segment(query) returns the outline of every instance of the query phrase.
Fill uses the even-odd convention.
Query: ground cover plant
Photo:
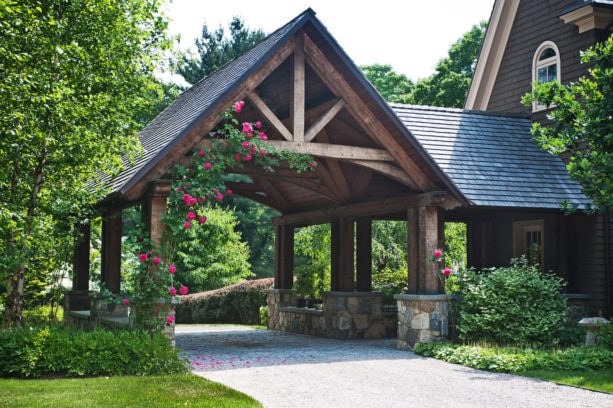
[[[261,407],[261,404],[250,397],[220,384],[212,382],[198,376],[186,374],[154,376],[143,377],[139,376],[103,377],[76,379],[34,380],[0,379],[0,406],[23,407],[33,408],[54,406],[58,408],[79,407],[126,407],[130,406],[165,407],[207,407],[224,408]]]

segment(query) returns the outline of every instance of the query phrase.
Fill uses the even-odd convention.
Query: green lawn
[[[37,408],[38,407],[76,407],[80,408],[87,407],[194,407],[261,407],[261,404],[250,397],[229,388],[194,375],[178,375],[139,377],[103,377],[76,379],[34,380],[10,379],[0,379],[0,406]]]
[[[532,370],[516,373],[519,375],[551,381],[558,383],[594,390],[610,393],[613,393],[613,369],[605,370]]]

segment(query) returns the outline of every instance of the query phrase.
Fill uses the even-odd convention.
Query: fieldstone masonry
[[[273,289],[269,292],[267,300],[268,308],[268,328],[288,332],[338,339],[355,339],[362,338],[369,339],[393,337],[396,324],[396,315],[389,316],[382,312],[382,294],[377,292],[328,292],[324,293],[322,310],[307,308],[295,307],[290,290]]]
[[[448,317],[449,301],[447,296],[443,294],[437,295],[424,295],[402,294],[394,296],[398,304],[398,327],[397,348],[404,350],[410,349],[418,343],[424,343],[438,341],[445,339],[448,335]]]

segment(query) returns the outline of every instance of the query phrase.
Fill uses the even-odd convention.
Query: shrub
[[[510,267],[496,269],[484,273],[473,275],[472,281],[467,284],[460,307],[460,318],[458,324],[459,338],[464,341],[483,341],[500,344],[552,344],[565,316],[565,300],[560,292],[563,285],[562,279],[553,275],[539,272],[535,266],[528,265],[525,258],[513,259]]]
[[[53,375],[80,376],[122,375],[156,375],[187,372],[186,362],[179,357],[176,350],[163,334],[132,330],[106,330],[99,328],[89,331],[57,325],[26,327],[0,331],[0,377],[37,377]]]
[[[597,342],[598,346],[605,348],[609,350],[613,351],[613,323],[609,323],[601,326],[597,335]]]
[[[176,306],[176,323],[225,323],[248,324],[260,324],[260,307],[266,305],[267,290],[273,287],[273,278],[267,278],[256,280],[246,281],[219,289],[206,292],[196,293],[181,297],[182,303]]]

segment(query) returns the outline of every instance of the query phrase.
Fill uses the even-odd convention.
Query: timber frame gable
[[[167,142],[157,146],[158,151],[127,177],[119,175],[120,184],[115,185],[116,197],[127,202],[138,201],[152,181],[168,178],[167,173],[173,165],[189,163],[193,149],[208,143],[219,123],[219,115],[237,99],[249,102],[237,117],[241,121],[263,120],[271,146],[313,155],[319,163],[314,174],[296,174],[283,167],[272,176],[247,165],[235,172],[245,174],[252,180],[242,183],[232,182],[227,185],[236,193],[286,213],[377,200],[377,191],[386,191],[386,196],[400,197],[413,194],[445,191],[449,193],[448,205],[456,206],[467,201],[405,126],[318,20],[312,10],[308,9],[255,47],[256,58],[249,59],[249,52],[223,67],[218,72],[196,84],[174,103],[167,110],[176,118],[182,106],[192,106],[190,99],[199,98],[199,88],[205,88],[221,71],[229,82],[199,115],[183,123],[179,131],[169,132],[160,139],[162,125],[155,122],[169,120],[165,111],[142,132],[141,139],[145,146],[149,139]],[[269,47],[265,52],[257,52],[258,47]]]

